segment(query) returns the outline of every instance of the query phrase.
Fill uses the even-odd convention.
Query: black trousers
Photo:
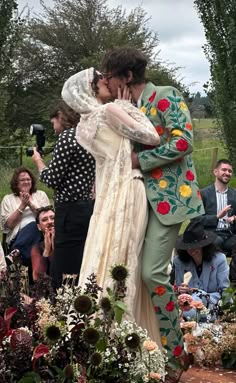
[[[215,242],[214,240],[214,244],[229,256],[231,256],[232,252],[232,251],[236,246],[236,235],[233,233],[229,231],[225,231],[221,230],[223,231],[215,231],[215,233],[217,236]]]
[[[59,203],[55,204],[55,230],[54,253],[51,268],[51,274],[53,281],[53,285],[58,288],[61,284],[63,274],[79,274],[81,266],[84,248],[91,215],[92,215],[94,202],[92,201],[75,201],[77,202]]]

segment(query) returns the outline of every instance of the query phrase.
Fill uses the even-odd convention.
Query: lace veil
[[[74,110],[80,114],[81,118],[76,130],[76,137],[79,143],[88,150],[90,149],[92,142],[97,130],[98,125],[97,120],[97,115],[98,109],[103,107],[103,105],[99,103],[95,96],[93,95],[93,91],[91,85],[92,81],[94,77],[94,69],[95,68],[91,67],[75,74],[68,79],[65,83],[62,90],[61,94],[64,101]]]

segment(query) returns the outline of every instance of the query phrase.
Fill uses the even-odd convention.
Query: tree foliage
[[[93,66],[99,69],[103,56],[108,49],[119,46],[129,46],[136,47],[145,52],[150,60],[150,78],[160,84],[172,84],[181,88],[176,76],[176,69],[168,68],[160,63],[157,52],[158,42],[158,34],[149,28],[149,18],[144,10],[139,5],[128,13],[120,6],[108,9],[107,0],[55,0],[52,7],[47,6],[45,0],[42,13],[33,17],[29,16],[22,27],[22,40],[18,43],[17,57],[15,57],[15,80],[11,90],[11,97],[8,103],[8,121],[12,129],[25,128],[34,122],[41,122],[47,126],[49,110],[54,101],[59,97],[64,81],[71,75],[85,68]]]
[[[10,98],[9,87],[12,80],[13,73],[14,53],[18,42],[19,32],[18,27],[19,29],[20,20],[17,15],[17,5],[16,1],[12,0],[0,0],[0,86],[1,90],[0,95],[0,117],[1,141],[7,138],[7,129],[8,125],[6,119],[6,112],[7,108]]]
[[[207,43],[204,48],[206,56],[210,64],[211,78],[211,85],[209,90],[212,96],[216,115],[218,120],[218,124],[227,148],[229,156],[236,167],[236,137],[235,133],[236,119],[236,0],[195,0],[194,2],[204,27]]]

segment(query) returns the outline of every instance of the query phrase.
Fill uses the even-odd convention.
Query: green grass
[[[194,127],[194,147],[193,158],[198,178],[200,189],[214,182],[214,177],[212,172],[214,163],[216,159],[227,158],[227,155],[223,145],[217,138],[216,131],[213,119],[202,119],[193,121]],[[0,167],[0,177],[1,181],[0,188],[0,201],[4,195],[11,192],[9,184],[13,169],[10,165],[10,161],[5,164],[6,165]],[[38,180],[38,173],[34,163],[30,157],[26,157],[23,150],[23,154],[22,159],[23,165],[32,170]],[[52,202],[53,196],[53,190],[48,188],[42,183],[39,180],[37,186],[39,190],[44,190]],[[236,178],[234,175],[229,185],[232,187],[236,187]],[[182,224],[181,231],[182,233],[189,221],[187,221]],[[18,150],[17,154],[18,156],[18,163],[13,167],[19,166],[20,151]],[[50,154],[45,157],[45,162],[48,163],[50,159]]]
[[[209,129],[214,128],[214,120],[209,118],[205,119],[193,119],[194,130],[195,129]]]

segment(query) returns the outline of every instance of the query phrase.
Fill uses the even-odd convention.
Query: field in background
[[[213,166],[217,158],[225,158],[226,154],[223,145],[220,141],[212,119],[193,119],[194,129],[194,148],[193,157],[198,177],[200,188],[204,187],[213,182],[214,178],[212,171]],[[11,153],[10,149],[0,149],[0,153],[7,150],[10,160],[0,167],[0,177],[1,181],[0,186],[0,201],[4,195],[10,192],[9,181],[12,175],[11,160],[10,162]],[[14,167],[19,166],[20,162],[21,157],[23,165],[30,168],[38,179],[38,173],[30,157],[25,157],[25,149],[13,150],[16,156]],[[48,195],[51,200],[53,197],[53,191],[45,186],[45,185],[38,180],[38,189],[44,190]],[[234,176],[231,182],[231,187],[236,187],[236,177]],[[46,164],[50,159],[50,155],[46,155],[45,159]],[[2,160],[0,163],[3,164]]]
[[[210,184],[214,181],[214,177],[212,173],[212,169],[217,159],[223,158],[227,158],[227,156],[223,145],[220,141],[212,119],[193,119],[194,129],[194,148],[193,157],[198,177],[200,188],[204,187]],[[0,166],[0,201],[4,195],[10,193],[9,181],[12,175],[12,169],[8,166]],[[38,173],[30,157],[26,157],[24,154],[24,150],[20,150],[19,153],[23,154],[22,159],[23,165],[31,169],[37,178],[38,179]],[[53,197],[53,191],[45,186],[44,184],[38,181],[38,189],[43,190],[47,193],[52,202]],[[236,177],[234,176],[229,186],[236,187]],[[45,159],[46,164],[50,159],[50,155],[46,155]],[[186,221],[181,228],[181,232],[182,232],[187,223]],[[19,166],[19,157],[15,166]]]

